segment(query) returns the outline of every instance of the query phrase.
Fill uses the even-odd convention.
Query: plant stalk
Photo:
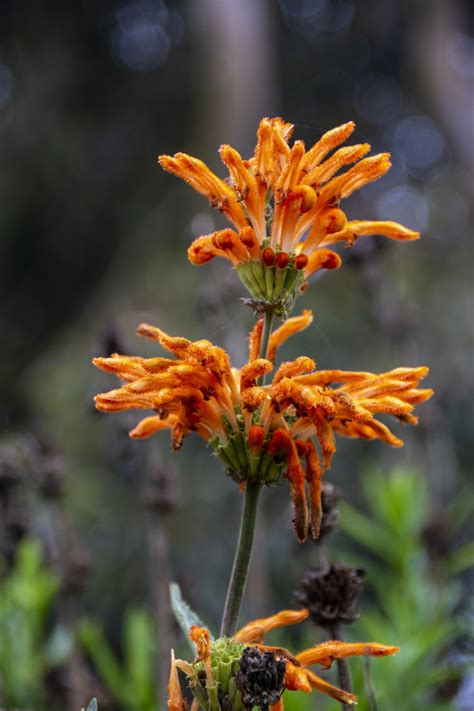
[[[350,671],[348,663],[346,659],[336,659],[340,688],[352,694],[353,689]],[[330,633],[333,640],[338,640],[343,641],[343,639],[340,624],[334,624],[330,629]],[[347,704],[341,703],[342,708],[346,711],[350,711],[353,707]]]
[[[260,358],[266,358],[268,354],[269,342],[272,331],[272,327],[274,315],[274,311],[270,305],[266,310],[264,314],[264,324],[261,343],[260,352]],[[262,377],[258,379],[258,385],[263,386],[265,383],[265,374]]]
[[[370,711],[378,711],[378,705],[376,697],[375,690],[372,679],[371,670],[371,661],[368,657],[364,659],[363,674],[365,687],[369,704]]]
[[[265,311],[264,320],[264,325],[261,344],[261,350],[260,354],[263,359],[267,356],[268,350],[269,341],[272,330],[273,319],[274,315],[273,309],[270,307]]]
[[[244,506],[238,543],[226,600],[221,630],[221,636],[231,637],[236,632],[237,628],[239,615],[248,575],[251,558],[258,503],[261,486],[259,482],[247,481]]]
[[[260,482],[246,481],[245,499],[237,548],[227,594],[221,629],[221,636],[231,637],[236,632],[242,601],[246,586],[251,559],[254,538],[259,496],[262,486]],[[274,314],[272,307],[265,310],[264,323],[260,352],[260,357],[264,358],[267,356]],[[262,376],[260,384],[265,382]]]

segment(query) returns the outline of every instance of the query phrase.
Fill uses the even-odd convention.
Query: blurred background
[[[115,386],[114,380],[90,366],[91,357],[117,351],[151,356],[157,350],[134,336],[136,324],[146,319],[174,335],[208,339],[228,349],[236,366],[246,361],[246,337],[254,316],[239,300],[245,292],[226,262],[194,268],[185,257],[190,240],[224,224],[203,198],[159,168],[155,156],[180,150],[199,156],[224,177],[217,150],[223,141],[250,155],[260,117],[279,115],[295,124],[295,136],[310,146],[328,129],[352,119],[357,122],[355,140],[392,153],[393,169],[380,181],[363,189],[342,206],[352,219],[393,219],[423,233],[420,242],[402,244],[366,237],[345,255],[342,270],[318,277],[295,306],[314,310],[315,324],[282,349],[282,358],[313,355],[319,367],[374,371],[427,363],[436,398],[420,408],[420,427],[403,430],[405,448],[393,451],[380,444],[340,440],[330,479],[342,489],[341,530],[329,543],[331,558],[364,565],[368,571],[360,618],[346,634],[403,646],[397,661],[374,662],[373,676],[381,710],[400,709],[399,689],[404,688],[404,709],[473,709],[472,655],[472,501],[467,479],[472,465],[472,212],[474,36],[468,0],[105,0],[101,2],[2,2],[0,29],[0,276],[2,337],[0,419],[0,701],[7,707],[77,711],[97,694],[100,709],[162,710],[170,646],[187,655],[182,635],[169,617],[168,580],[178,581],[186,599],[213,630],[218,630],[242,502],[239,491],[198,437],[190,436],[178,456],[171,453],[166,433],[146,442],[131,442],[126,436],[138,414],[104,416],[93,410],[92,395]],[[295,604],[293,594],[307,568],[317,562],[313,544],[298,545],[292,536],[288,488],[265,490],[244,617],[267,615]],[[325,637],[309,627],[280,640],[296,649]],[[336,702],[304,698],[290,708],[338,709]],[[362,667],[354,665],[356,688],[364,698]]]

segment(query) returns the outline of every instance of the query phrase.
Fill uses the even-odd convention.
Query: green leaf
[[[458,574],[474,566],[474,541],[463,546],[450,555],[445,561],[445,569],[448,575],[453,575]]]
[[[391,559],[397,552],[396,543],[391,535],[380,525],[362,514],[345,502],[342,502],[340,506],[341,513],[340,518],[340,528],[348,535],[378,555],[385,560],[388,553]]]
[[[177,583],[170,583],[170,596],[172,609],[176,619],[186,638],[189,642],[189,632],[192,626],[207,627],[183,599],[180,587]]]
[[[152,618],[146,610],[138,609],[133,609],[126,612],[123,628],[123,649],[125,666],[132,683],[137,705],[139,704],[142,709],[153,707],[154,685],[153,681],[155,628]]]
[[[99,673],[111,691],[124,703],[129,703],[130,698],[128,681],[121,666],[118,662],[106,639],[103,631],[99,624],[92,620],[83,620],[79,628],[79,639],[85,651],[87,651]]]

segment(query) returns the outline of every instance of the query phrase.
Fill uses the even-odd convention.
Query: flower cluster
[[[329,468],[335,449],[335,434],[372,440],[377,439],[396,447],[403,444],[376,415],[384,413],[415,425],[417,420],[412,413],[415,405],[431,397],[431,389],[418,389],[419,382],[428,372],[427,367],[401,368],[380,374],[334,370],[316,370],[315,362],[308,356],[280,364],[268,385],[261,384],[261,378],[271,372],[278,347],[288,336],[306,326],[311,319],[310,311],[290,320],[272,334],[267,358],[258,358],[261,330],[259,321],[250,336],[249,362],[239,370],[231,367],[230,360],[225,350],[204,340],[193,342],[185,338],[171,337],[158,328],[143,323],[138,329],[139,334],[159,343],[176,358],[144,358],[114,354],[109,358],[95,358],[95,365],[127,382],[121,388],[95,396],[98,410],[113,412],[135,409],[155,410],[155,414],[140,421],[130,434],[133,438],[145,438],[162,429],[171,429],[173,448],[179,449],[186,434],[192,430],[209,442],[231,476],[242,485],[251,480],[269,484],[288,478],[295,512],[294,525],[299,540],[305,540],[309,528],[314,537],[318,537],[321,515],[321,479],[324,468]]]
[[[295,297],[305,286],[307,277],[321,269],[335,269],[341,265],[341,256],[327,247],[341,242],[350,247],[360,235],[383,235],[396,240],[415,240],[419,234],[394,222],[349,220],[339,206],[341,200],[365,185],[383,176],[391,166],[388,152],[365,158],[371,147],[366,143],[338,148],[354,132],[355,124],[350,121],[326,133],[306,152],[303,141],[298,140],[290,147],[289,143],[294,127],[280,118],[263,118],[260,123],[257,134],[257,143],[253,157],[245,161],[229,144],[221,146],[220,155],[229,172],[228,180],[221,180],[200,160],[184,153],[160,156],[159,161],[164,169],[183,179],[197,191],[207,197],[211,205],[226,215],[235,229],[224,229],[197,238],[189,249],[188,255],[192,263],[199,265],[221,256],[231,262],[254,299],[273,304],[277,313],[285,314],[291,306]]]
[[[331,684],[308,668],[316,664],[327,670],[336,659],[365,655],[377,657],[390,655],[399,651],[398,647],[375,643],[346,643],[338,641],[329,641],[314,646],[295,655],[283,648],[264,645],[264,635],[275,629],[303,622],[309,615],[309,611],[303,610],[284,610],[270,617],[250,622],[231,638],[221,638],[212,642],[209,630],[196,626],[191,628],[190,637],[196,649],[197,655],[193,663],[175,659],[173,654],[169,688],[169,707],[171,711],[184,711],[186,707],[178,679],[178,669],[184,673],[198,705],[202,708],[219,708],[223,711],[246,711],[253,707],[283,711],[284,705],[282,695],[284,691],[318,691],[345,704],[357,704],[357,697]]]

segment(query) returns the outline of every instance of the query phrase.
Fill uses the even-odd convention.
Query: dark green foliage
[[[47,671],[64,662],[70,651],[70,640],[62,628],[56,627],[52,631],[48,630],[47,617],[55,599],[58,588],[58,581],[55,575],[43,565],[39,543],[25,539],[18,547],[14,566],[10,573],[0,583],[0,687],[2,691],[1,702],[6,705],[39,708],[44,696],[44,679]]]
[[[131,609],[126,612],[123,625],[122,642],[122,661],[118,659],[111,648],[100,625],[92,620],[85,620],[80,627],[79,637],[83,648],[87,653],[102,680],[124,710],[131,711],[157,711],[155,684],[154,680],[156,666],[155,639],[154,622],[147,611],[139,609]]]
[[[369,513],[363,514],[347,503],[341,504],[340,527],[348,537],[359,544],[361,551],[357,561],[368,569],[366,585],[373,594],[373,606],[363,605],[361,617],[352,634],[353,638],[371,640],[398,645],[402,650],[392,659],[372,664],[377,699],[383,711],[398,711],[402,691],[404,711],[417,711],[422,708],[439,711],[453,708],[452,703],[440,701],[439,685],[463,675],[458,659],[452,652],[452,644],[462,635],[462,620],[458,611],[461,598],[461,584],[452,577],[453,571],[460,572],[474,563],[472,544],[443,557],[434,568],[421,539],[422,530],[427,520],[429,503],[425,486],[420,475],[411,471],[397,470],[387,477],[380,471],[368,472],[361,480]],[[356,678],[356,691],[360,696],[359,710],[370,709],[363,687],[362,662],[350,662]]]

